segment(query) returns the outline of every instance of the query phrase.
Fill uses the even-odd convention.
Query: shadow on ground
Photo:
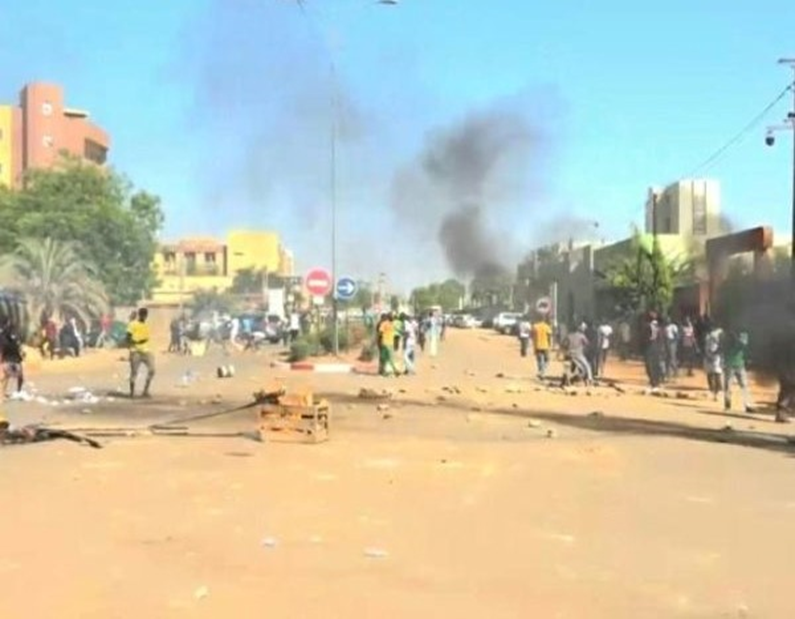
[[[492,414],[544,421],[562,426],[595,432],[624,435],[673,437],[685,440],[725,444],[795,454],[795,437],[787,437],[771,433],[725,429],[699,428],[688,424],[631,417],[613,417],[597,411],[583,415],[543,411],[483,407],[463,398],[451,398],[441,402],[433,402],[397,397],[393,402],[402,406],[412,406],[420,408],[437,408],[467,412],[475,410],[480,414]],[[328,392],[321,394],[335,404],[371,404],[375,405],[378,401],[359,398],[357,394]]]

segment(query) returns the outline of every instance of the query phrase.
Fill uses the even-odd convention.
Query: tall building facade
[[[232,287],[236,274],[243,269],[251,269],[282,277],[293,276],[294,261],[292,252],[283,246],[279,234],[271,231],[231,231],[225,241],[209,238],[189,238],[162,244],[156,253],[153,266],[157,274],[159,285],[152,291],[151,302],[161,305],[176,305],[190,300],[193,294],[200,290],[210,290],[225,291]]]
[[[649,190],[646,206],[645,232],[649,234],[673,234],[690,238],[703,239],[709,238],[723,233],[720,211],[720,185],[718,181],[702,179],[687,179],[671,184],[663,189],[653,188]]]
[[[110,139],[106,131],[90,121],[88,112],[66,106],[63,88],[56,84],[35,82],[27,85],[21,90],[18,105],[0,105],[0,185],[17,186],[28,169],[49,167],[54,164],[63,152],[100,165],[105,164],[110,146]]]

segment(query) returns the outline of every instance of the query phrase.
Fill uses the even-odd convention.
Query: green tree
[[[255,294],[262,293],[265,280],[265,272],[262,270],[258,270],[252,267],[248,267],[237,271],[234,276],[231,291],[236,294]]]
[[[470,292],[473,303],[482,306],[506,306],[511,304],[514,281],[512,274],[504,268],[497,265],[492,265],[484,269],[473,278],[470,287]]]
[[[78,256],[75,244],[49,239],[25,239],[19,242],[13,253],[5,255],[0,262],[0,280],[4,285],[21,292],[27,301],[31,318],[37,326],[44,317],[51,316],[79,318],[86,324],[108,310],[108,299],[95,267]]]
[[[12,251],[21,238],[47,238],[74,243],[74,251],[77,257],[96,266],[98,274],[112,302],[120,304],[133,304],[148,294],[157,282],[152,263],[157,246],[156,236],[164,221],[159,198],[143,191],[135,191],[126,179],[115,172],[70,158],[65,158],[52,168],[32,170],[26,174],[21,190],[0,195],[0,251]]]
[[[465,285],[456,279],[449,279],[439,283],[433,283],[425,287],[415,288],[412,292],[410,298],[410,302],[416,311],[421,311],[431,306],[438,305],[442,307],[443,311],[448,312],[459,309],[461,302],[465,295],[466,291]]]
[[[356,308],[366,312],[373,308],[375,294],[372,286],[369,282],[361,281],[357,281],[357,289],[353,298],[347,301],[340,301],[340,307],[344,309],[347,308]]]
[[[658,239],[654,238],[650,245],[644,242],[640,234],[636,232],[626,254],[618,259],[606,269],[605,278],[617,295],[619,304],[629,311],[636,312],[654,310],[664,313],[668,311],[672,302],[674,289],[686,276],[689,271],[688,265],[669,258],[662,252]]]

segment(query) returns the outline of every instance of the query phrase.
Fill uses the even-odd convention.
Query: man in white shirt
[[[600,377],[604,375],[604,369],[610,348],[612,344],[613,328],[607,321],[602,321],[597,331],[598,335],[598,343],[596,376]]]
[[[665,338],[666,350],[665,348],[666,358],[667,378],[673,378],[678,376],[678,355],[679,333],[679,327],[674,321],[669,319],[665,327]]]

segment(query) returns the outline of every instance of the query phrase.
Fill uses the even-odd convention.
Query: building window
[[[44,135],[42,141],[44,146],[48,148],[49,148],[53,147],[54,143],[54,141],[53,137],[49,135]]]
[[[84,158],[99,165],[103,165],[107,159],[107,148],[92,140],[86,139],[84,142]]]
[[[213,252],[206,252],[204,256],[205,258],[205,263],[211,264],[215,264],[216,262],[216,254]]]
[[[45,101],[42,105],[42,114],[45,116],[51,116],[53,111],[53,107],[51,103],[49,101]]]

